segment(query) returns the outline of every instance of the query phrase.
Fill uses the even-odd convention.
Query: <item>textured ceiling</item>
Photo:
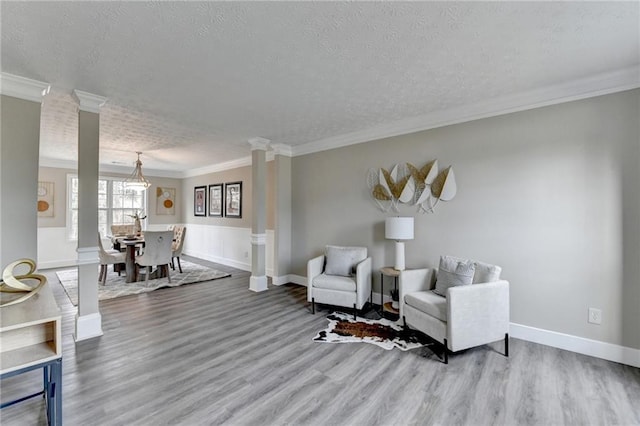
[[[53,89],[43,102],[41,157],[54,160],[75,160],[77,153],[77,116],[70,92],[75,88],[109,98],[101,113],[101,162],[133,164],[136,150],[144,151],[143,164],[152,169],[182,171],[246,157],[250,152],[247,140],[257,136],[296,147],[385,124],[512,95],[636,66],[640,63],[639,2],[183,2],[1,2],[1,71],[50,83]]]

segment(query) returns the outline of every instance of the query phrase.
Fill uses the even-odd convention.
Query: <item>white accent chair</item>
[[[151,271],[152,266],[162,267],[165,271],[169,282],[171,281],[169,270],[169,266],[171,262],[172,249],[171,249],[173,238],[173,231],[146,231],[144,235],[145,241],[145,246],[143,254],[135,258],[136,265],[146,267],[145,281],[148,281]]]
[[[111,249],[105,250],[102,241],[102,239],[99,232],[98,235],[98,243],[100,264],[99,281],[104,285],[106,284],[107,270],[108,265],[112,264],[117,265],[126,263],[125,253],[115,250]],[[120,275],[121,269],[118,269],[118,275]]]
[[[309,260],[307,266],[307,300],[312,304],[312,313],[315,314],[315,302],[319,303],[337,306],[354,308],[354,319],[358,310],[362,309],[371,296],[372,259],[367,256],[367,247],[355,247],[327,246],[325,254]]]
[[[482,266],[495,268],[495,280],[491,282],[477,282],[475,278],[473,284],[450,287],[446,290],[447,297],[443,297],[433,292],[436,282],[438,269],[418,269],[402,271],[399,278],[400,316],[403,320],[405,328],[417,329],[443,345],[444,363],[448,364],[448,351],[454,352],[504,339],[505,356],[509,357],[509,281],[498,279],[502,268],[478,262]],[[477,269],[474,278],[479,274]]]

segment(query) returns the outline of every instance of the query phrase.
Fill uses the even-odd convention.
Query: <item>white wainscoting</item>
[[[251,258],[252,254],[251,239],[251,228],[230,227],[210,225],[186,224],[187,230],[183,253],[188,255],[248,271],[251,271]],[[267,275],[271,277],[273,273],[274,245],[274,230],[266,230],[265,262]]]
[[[52,268],[73,266],[77,265],[77,240],[70,241],[67,237],[67,227],[39,227],[37,241],[38,241],[37,254],[38,255],[37,264],[39,269],[45,269]]]

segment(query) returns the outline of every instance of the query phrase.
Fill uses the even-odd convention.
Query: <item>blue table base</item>
[[[33,394],[0,404],[1,409],[38,396],[43,395],[46,403],[46,412],[49,426],[57,426],[62,425],[62,358],[52,360],[0,375],[0,379],[6,378],[21,374],[30,371],[43,368],[43,390]]]

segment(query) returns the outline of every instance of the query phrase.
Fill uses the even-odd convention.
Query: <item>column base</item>
[[[267,277],[265,276],[251,276],[250,279],[250,290],[256,292],[260,292],[268,290],[268,284]]]
[[[101,313],[94,313],[92,314],[82,316],[76,315],[75,330],[74,340],[77,342],[97,337],[102,336],[103,332],[101,326]]]

